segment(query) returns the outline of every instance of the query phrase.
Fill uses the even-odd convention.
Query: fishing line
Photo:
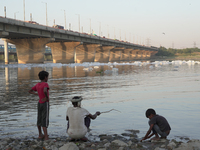
[[[101,115],[103,113],[108,113],[114,110],[120,112],[121,114],[121,111],[114,109],[110,109],[112,110],[101,112],[100,111]]]

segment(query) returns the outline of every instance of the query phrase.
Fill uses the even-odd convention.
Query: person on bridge
[[[155,137],[151,139],[154,140],[158,140],[160,139],[159,135],[162,137],[160,138],[165,138],[169,135],[171,128],[168,122],[163,116],[157,115],[154,109],[148,109],[146,112],[146,117],[149,118],[149,125],[150,127],[145,136],[145,137],[142,138],[141,143],[144,139],[145,140],[153,136],[154,134],[155,136]],[[153,131],[152,135],[151,133],[150,135],[151,131]]]
[[[38,95],[39,97],[38,106],[37,120],[37,124],[39,135],[39,137],[37,138],[41,139],[48,140],[48,135],[47,130],[49,123],[49,86],[47,82],[48,81],[48,77],[49,73],[45,71],[40,71],[38,75],[41,82],[38,83],[33,87],[29,90],[30,95],[31,94]],[[43,128],[44,136],[42,133],[41,126]],[[36,91],[38,92],[35,92]]]
[[[86,109],[82,108],[81,109],[81,105],[82,97],[80,96],[76,96],[72,98],[71,101],[73,105],[73,107],[69,107],[67,110],[66,120],[68,121],[67,130],[67,132],[72,141],[78,140],[87,141],[87,138],[85,136],[90,127],[91,119],[96,119],[96,117],[100,115],[100,112],[98,111],[93,115],[89,113]]]

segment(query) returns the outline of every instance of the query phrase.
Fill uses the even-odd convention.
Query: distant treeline
[[[159,49],[158,53],[156,53],[156,56],[175,56],[177,54],[185,54],[189,55],[190,53],[190,55],[195,52],[200,52],[200,49],[198,48],[192,48],[178,49],[168,48],[168,49],[164,47],[161,46]]]

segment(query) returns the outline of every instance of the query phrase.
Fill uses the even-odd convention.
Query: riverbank
[[[141,142],[137,135],[139,131],[135,130],[127,130],[128,133],[123,133],[120,135],[116,135],[118,134],[111,135],[103,134],[96,137],[99,140],[89,140],[86,142],[78,141],[72,142],[71,143],[69,138],[67,137],[50,137],[50,139],[46,141],[40,140],[35,137],[26,137],[23,139],[12,138],[8,138],[0,139],[0,149],[3,150],[58,150],[130,150],[134,149],[139,150],[181,150],[200,149],[200,140],[189,140],[188,138],[186,142],[182,142],[174,140],[162,139],[158,141],[151,141],[149,140]],[[91,135],[89,133],[89,136],[93,136]]]

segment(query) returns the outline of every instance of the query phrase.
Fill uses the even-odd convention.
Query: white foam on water
[[[112,68],[114,68],[114,66],[121,65],[132,65],[141,67],[142,66],[151,65],[150,68],[157,67],[157,68],[161,67],[165,65],[171,65],[178,66],[178,67],[182,65],[186,65],[186,64],[190,66],[198,64],[200,64],[200,61],[188,60],[190,61],[180,60],[176,60],[172,61],[156,61],[152,62],[148,61],[144,62],[139,61],[131,62],[125,62],[121,63],[115,62],[102,63],[98,62],[93,62],[75,63],[67,64],[57,63],[53,63],[35,64],[0,64],[0,68],[6,68],[4,67],[13,68],[25,68],[30,69],[34,67],[55,67],[59,68],[63,66],[75,67],[76,66],[83,66],[84,68],[84,70],[91,71],[94,69],[92,68],[99,68],[99,66],[103,66],[106,65]]]

